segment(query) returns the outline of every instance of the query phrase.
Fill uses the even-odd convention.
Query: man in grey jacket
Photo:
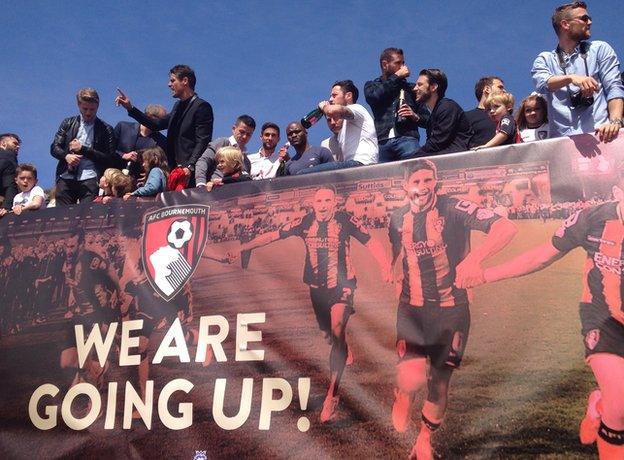
[[[250,162],[246,155],[246,147],[248,142],[252,136],[256,126],[255,120],[250,115],[242,115],[237,118],[235,123],[232,127],[232,135],[228,137],[222,137],[210,142],[208,146],[195,165],[195,182],[197,187],[205,187],[208,182],[213,178],[222,178],[222,173],[216,167],[215,156],[218,149],[227,146],[233,146],[238,148],[243,152],[245,161],[245,169],[249,174],[251,167]]]

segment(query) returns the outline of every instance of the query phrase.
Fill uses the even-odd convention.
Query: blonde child
[[[113,195],[111,185],[113,177],[117,175],[121,175],[122,171],[116,168],[107,168],[104,172],[102,176],[99,181],[99,186],[101,190],[99,196],[93,202],[106,202],[109,200],[105,200],[105,197],[112,197]]]
[[[142,153],[142,163],[143,171],[147,177],[145,184],[134,191],[124,195],[124,200],[128,200],[131,196],[148,197],[152,197],[167,190],[167,179],[169,170],[165,153],[160,147],[156,147],[145,149]]]
[[[484,106],[491,120],[497,124],[495,135],[485,144],[474,148],[473,150],[477,150],[485,148],[516,143],[516,138],[517,134],[516,123],[512,115],[514,103],[514,98],[512,94],[506,92],[504,93],[498,93],[490,95],[485,102]]]
[[[531,95],[523,100],[517,115],[516,119],[520,137],[522,142],[528,142],[545,139],[549,138],[549,130],[547,114],[547,101],[540,95]]]
[[[235,147],[227,146],[219,149],[216,153],[215,158],[217,165],[217,169],[223,174],[223,178],[213,179],[206,184],[206,190],[211,191],[214,187],[226,184],[246,181],[250,181],[251,177],[249,175],[244,169],[244,159],[241,150]]]

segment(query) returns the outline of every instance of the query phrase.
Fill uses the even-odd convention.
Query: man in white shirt
[[[254,181],[255,180],[274,178],[279,167],[279,151],[275,151],[280,139],[280,129],[278,125],[272,122],[267,122],[262,125],[260,137],[262,145],[257,153],[247,154],[251,166],[250,175]]]
[[[331,163],[327,163],[306,169],[305,173],[317,172],[341,169],[365,165],[376,164],[378,160],[378,148],[377,137],[373,118],[363,106],[356,103],[360,92],[351,80],[343,80],[333,84],[329,101],[321,101],[318,106],[327,118],[344,120],[343,125],[337,137],[344,160]]]

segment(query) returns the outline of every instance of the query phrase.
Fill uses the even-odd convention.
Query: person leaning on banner
[[[134,107],[128,97],[120,89],[114,103],[122,106],[128,111],[128,115],[153,131],[167,130],[167,146],[166,150],[169,163],[179,167],[187,180],[187,186],[191,188],[194,184],[194,172],[196,163],[212,139],[213,125],[213,111],[211,105],[206,101],[198,97],[195,91],[196,77],[193,69],[185,65],[177,65],[170,69],[170,73],[168,86],[172,93],[172,97],[179,99],[173,107],[170,113],[161,119],[153,119]],[[173,174],[173,170],[171,175],[177,177],[179,173]]]
[[[373,113],[379,148],[379,162],[386,162],[410,158],[419,146],[419,139],[418,126],[425,127],[429,114],[428,110],[423,106],[415,102],[412,91],[414,84],[406,81],[410,74],[409,68],[405,64],[403,50],[398,48],[386,48],[380,56],[380,64],[382,75],[374,80],[365,82],[364,91],[365,97]],[[401,90],[404,96],[403,105],[399,107]]]
[[[505,93],[504,81],[499,76],[486,76],[479,79],[475,85],[475,96],[478,102],[478,106],[474,109],[465,112],[467,118],[472,128],[474,135],[472,142],[476,146],[485,144],[496,135],[496,123],[491,120],[485,107],[485,103],[489,96],[499,93]]]
[[[332,87],[329,101],[321,101],[318,106],[327,118],[344,120],[342,128],[337,137],[343,157],[342,161],[321,164],[304,170],[300,173],[310,173],[342,169],[378,163],[378,149],[377,136],[373,119],[366,109],[361,105],[356,103],[360,92],[351,80],[336,81]]]
[[[230,146],[237,148],[243,152],[244,164],[244,169],[248,174],[251,169],[251,165],[246,153],[246,147],[254,132],[256,127],[256,122],[250,115],[240,115],[236,120],[232,128],[232,135],[228,137],[222,137],[215,140],[209,144],[198,160],[195,172],[195,181],[197,187],[204,187],[214,179],[222,179],[223,175],[217,167],[216,157],[216,153],[220,148]]]
[[[115,152],[115,138],[113,128],[98,118],[99,96],[94,88],[85,88],[78,91],[76,98],[80,114],[63,120],[55,136],[51,146],[51,155],[59,161],[56,170],[56,185],[57,191],[56,200],[57,206],[73,204],[80,202],[91,202],[97,197],[99,192],[98,181],[106,168],[120,166],[121,161]]]
[[[624,89],[620,75],[619,62],[616,54],[610,45],[602,41],[586,41],[590,38],[592,21],[584,2],[576,2],[559,6],[552,15],[552,24],[558,37],[558,45],[554,50],[542,52],[534,61],[532,70],[533,80],[537,92],[544,95],[548,103],[550,137],[558,137],[591,132],[595,132],[601,141],[609,142],[616,138],[619,130],[622,125]]]
[[[250,165],[250,175],[253,180],[257,180],[273,178],[276,176],[280,163],[280,155],[276,148],[280,138],[280,129],[278,125],[272,122],[265,122],[261,128],[260,139],[262,144],[258,151],[247,155]]]
[[[15,180],[16,169],[18,164],[17,159],[21,141],[17,134],[9,133],[0,134],[0,194],[4,199],[0,212],[0,216],[3,216],[11,210],[13,205],[13,200],[17,193],[17,186]]]
[[[125,167],[133,178],[139,179],[141,172],[142,159],[141,158],[141,151],[148,148],[159,147],[166,151],[167,145],[167,140],[165,136],[157,131],[153,131],[148,127],[135,122],[120,121],[114,128],[117,144],[116,152],[123,161]],[[149,104],[144,111],[145,115],[156,122],[161,119],[165,118],[167,114],[166,110],[163,106],[155,104]],[[168,160],[170,168],[175,167],[175,163],[172,158]],[[142,183],[146,180],[143,178]]]
[[[285,175],[292,175],[303,174],[306,170],[322,164],[333,163],[334,161],[331,151],[323,147],[313,146],[309,144],[307,131],[300,122],[295,122],[290,123],[287,127],[286,132],[290,145],[294,148],[295,153],[286,163],[284,169]]]
[[[425,143],[412,157],[419,157],[464,151],[468,150],[472,145],[473,131],[463,110],[455,101],[444,97],[448,84],[447,76],[440,69],[423,69],[419,74],[414,90],[417,102],[424,104],[428,107],[431,113],[426,127],[427,139]]]
[[[343,156],[339,141],[338,140],[338,136],[342,128],[343,123],[343,119],[339,118],[329,117],[325,117],[328,128],[332,134],[331,136],[325,139],[321,142],[321,146],[329,150],[336,161],[343,161]]]

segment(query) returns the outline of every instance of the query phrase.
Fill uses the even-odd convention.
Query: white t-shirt
[[[345,119],[341,130],[337,136],[345,161],[350,160],[358,161],[364,165],[375,164],[378,162],[378,149],[377,136],[373,118],[363,106],[358,104],[352,104],[346,106],[354,115],[354,119]]]
[[[548,123],[545,123],[540,126],[536,128],[527,128],[520,131],[520,136],[523,142],[529,142],[541,140],[549,138],[549,127]]]
[[[24,206],[30,204],[36,196],[41,196],[45,202],[45,194],[43,190],[40,186],[34,186],[30,191],[18,193],[14,198],[13,202],[13,206],[20,205]],[[41,208],[45,207],[43,204]]]
[[[276,149],[270,157],[263,156],[261,148],[257,153],[248,154],[247,157],[250,161],[251,167],[250,175],[253,180],[257,180],[271,178],[275,178],[279,165],[279,149]]]

